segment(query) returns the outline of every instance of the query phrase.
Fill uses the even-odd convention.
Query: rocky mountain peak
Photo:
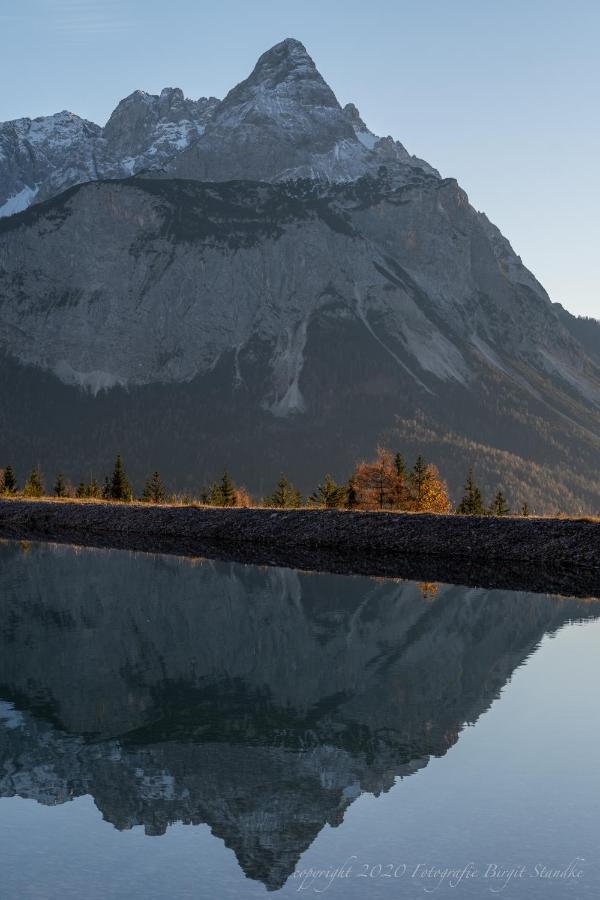
[[[224,108],[246,102],[258,103],[268,106],[268,98],[277,98],[286,102],[296,102],[306,106],[328,107],[340,109],[337,99],[317,69],[314,62],[301,42],[294,39],[289,38],[273,46],[260,57],[250,75],[230,91],[223,103]]]
[[[278,84],[289,79],[307,78],[315,78],[322,79],[313,60],[301,42],[291,38],[287,38],[274,46],[260,56],[248,80],[260,81],[272,88]]]

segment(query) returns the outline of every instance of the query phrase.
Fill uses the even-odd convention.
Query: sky
[[[247,76],[261,53],[287,36],[302,40],[341,103],[354,102],[374,133],[393,136],[448,177],[456,177],[475,207],[487,213],[554,299],[576,314],[600,317],[600,222],[600,0],[352,0],[108,0],[0,0],[0,120],[50,114],[65,108],[102,125],[118,101],[138,88],[157,94],[163,86],[180,86],[188,97],[223,96],[235,84]]]

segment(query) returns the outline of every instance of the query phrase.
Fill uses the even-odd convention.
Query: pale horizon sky
[[[286,36],[301,39],[342,104],[353,101],[374,133],[393,136],[448,177],[456,177],[476,208],[485,212],[507,238],[552,297],[574,313],[600,318],[600,276],[597,260],[600,237],[597,206],[600,200],[600,3],[595,0],[501,0],[431,0],[426,4],[396,0],[334,0],[303,0],[293,4],[272,0],[223,0],[217,5],[195,0],[21,0],[17,3],[0,0],[1,74],[0,121],[51,114],[65,108],[103,125],[118,101],[138,88],[157,94],[165,86],[180,86],[187,96],[223,95],[250,72],[259,55]]]

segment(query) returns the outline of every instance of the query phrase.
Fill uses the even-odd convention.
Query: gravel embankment
[[[575,593],[600,593],[600,521],[577,519],[468,517],[323,510],[224,509],[130,504],[8,499],[0,501],[0,534],[6,537],[25,537],[145,550],[211,556],[253,562],[346,572],[475,583],[551,591],[582,583]]]

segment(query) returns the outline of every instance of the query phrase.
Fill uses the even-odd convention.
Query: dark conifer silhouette
[[[510,510],[505,497],[502,491],[498,490],[490,506],[490,514],[497,516],[502,516],[510,514]]]
[[[132,500],[133,496],[131,487],[126,474],[121,454],[118,454],[116,459],[110,484],[110,499],[128,502]]]
[[[403,458],[401,452],[396,452],[394,459],[394,464],[396,475],[400,478],[406,478],[406,466]]]
[[[59,473],[57,476],[54,487],[54,494],[56,497],[63,498],[68,496],[68,492],[66,483],[63,474]]]
[[[412,470],[409,475],[410,492],[412,501],[417,511],[421,510],[424,505],[425,491],[429,474],[427,465],[422,455],[419,455]]]
[[[296,508],[300,506],[301,502],[301,493],[294,487],[286,476],[282,474],[278,480],[276,489],[272,495],[266,499],[267,505],[283,508]]]
[[[463,497],[457,509],[457,513],[465,515],[485,515],[485,509],[481,492],[474,480],[472,467],[469,471]]]
[[[319,485],[316,490],[309,499],[312,504],[329,508],[339,508],[344,504],[347,493],[347,488],[342,485],[338,485],[329,474],[326,474],[324,483]]]
[[[221,505],[228,507],[234,506],[236,497],[235,492],[235,486],[229,475],[227,469],[225,469],[219,485],[221,501]]]
[[[346,507],[349,509],[356,509],[359,504],[359,499],[356,478],[353,474],[350,478],[347,485],[346,494]]]
[[[32,471],[24,486],[23,495],[27,497],[36,498],[43,496],[44,490],[43,478],[40,470],[36,467]]]
[[[17,489],[17,480],[12,466],[9,463],[4,470],[4,492],[8,494],[12,494],[16,493]]]
[[[166,502],[166,493],[163,486],[159,472],[155,471],[152,475],[146,482],[142,496],[142,500],[146,502],[158,504]]]

